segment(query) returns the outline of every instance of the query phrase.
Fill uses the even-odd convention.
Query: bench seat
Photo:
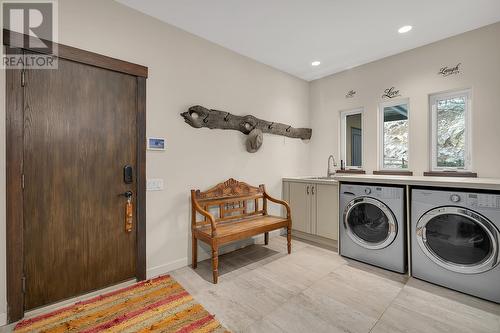
[[[216,238],[231,241],[229,238],[239,239],[243,234],[245,239],[246,238],[288,226],[288,220],[282,217],[269,215],[265,216],[256,216],[238,220],[230,220],[230,221],[217,224],[217,233]],[[212,230],[210,226],[206,226],[199,229],[198,232],[203,235],[199,238],[204,237],[211,238]]]
[[[265,244],[268,244],[270,231],[286,228],[287,232],[287,245],[288,253],[291,253],[291,228],[292,224],[290,207],[287,202],[271,197],[265,190],[264,184],[256,187],[232,179],[230,179],[204,192],[197,190],[191,190],[192,214],[192,265],[195,269],[197,265],[197,241],[201,240],[211,246],[212,256],[213,283],[218,283],[218,248],[224,244],[248,238],[264,233]],[[268,215],[268,201],[282,205],[286,213],[286,217]],[[197,218],[201,216],[201,221]]]

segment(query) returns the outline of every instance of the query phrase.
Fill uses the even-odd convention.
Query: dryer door
[[[433,261],[440,266],[451,271],[467,274],[481,273],[492,269],[499,263],[498,244],[500,236],[498,229],[488,220],[480,214],[465,208],[449,206],[436,208],[429,211],[420,218],[416,226],[417,242],[424,253]]]
[[[396,237],[398,229],[397,223],[393,213],[385,204],[378,200],[370,197],[358,197],[349,202],[344,210],[343,219],[344,227],[348,236],[357,244],[367,249],[371,249],[375,250],[384,248],[390,245]]]

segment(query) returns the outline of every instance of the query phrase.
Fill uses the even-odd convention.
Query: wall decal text
[[[401,90],[396,90],[395,86],[384,90],[384,95],[383,93],[382,98],[393,98],[401,96],[400,91]]]
[[[458,63],[457,65],[453,67],[449,67],[447,66],[443,67],[439,70],[438,74],[443,76],[444,77],[450,76],[451,75],[455,75],[460,73],[460,69],[461,63]]]
[[[347,98],[351,98],[355,97],[356,91],[352,90],[350,90],[346,95],[345,97]]]

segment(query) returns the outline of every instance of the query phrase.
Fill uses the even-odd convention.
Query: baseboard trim
[[[0,313],[0,326],[8,325],[7,324],[7,314],[5,313]]]
[[[157,266],[147,269],[147,279],[152,278],[158,276],[163,275],[171,271],[184,267],[188,265],[188,259],[189,258],[185,257],[162,265]]]
[[[321,245],[329,247],[336,250],[338,249],[338,243],[336,240],[330,239],[323,237],[306,233],[296,230],[292,230],[292,236],[297,238],[300,239],[311,242]]]

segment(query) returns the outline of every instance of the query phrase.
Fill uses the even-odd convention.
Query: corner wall
[[[429,94],[457,89],[472,88],[472,158],[473,168],[480,177],[500,177],[500,154],[497,153],[500,142],[500,106],[498,99],[500,88],[500,22],[489,26],[459,35],[314,81],[310,85],[311,124],[315,135],[311,143],[311,167],[313,174],[324,174],[328,156],[333,153],[340,166],[340,111],[364,107],[363,134],[363,165],[368,174],[378,169],[378,104],[383,101],[381,97],[384,90],[393,86],[400,90],[401,98],[409,98],[410,108],[409,112],[410,122],[410,168],[417,176],[430,169],[429,135],[429,111],[428,100]],[[446,66],[454,66],[461,62],[461,74],[444,77],[437,74],[440,68]],[[346,99],[345,94],[352,89],[358,92],[354,98]]]

